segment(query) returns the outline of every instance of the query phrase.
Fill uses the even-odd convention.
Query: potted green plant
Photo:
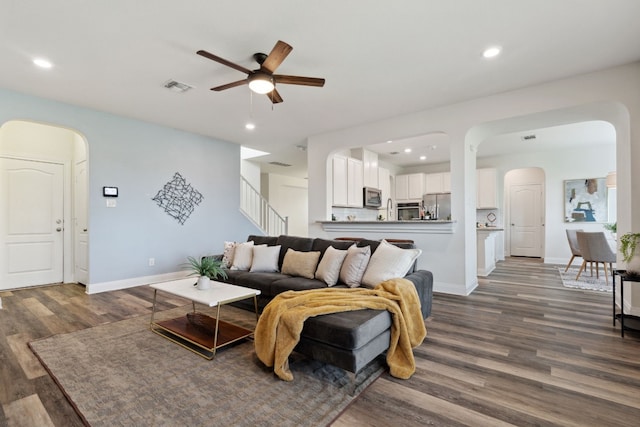
[[[189,275],[199,275],[198,281],[196,284],[199,290],[210,289],[210,280],[215,279],[219,277],[226,278],[227,274],[222,264],[222,261],[211,257],[201,257],[200,259],[190,256],[187,259],[186,267],[194,271]]]
[[[615,235],[617,232],[617,224],[615,221],[614,223],[604,224],[604,228],[609,231],[615,236]]]
[[[627,264],[626,269],[629,274],[640,275],[640,253],[635,253],[640,239],[640,233],[633,233],[629,232],[624,234],[620,238],[620,251],[623,257],[623,261]]]

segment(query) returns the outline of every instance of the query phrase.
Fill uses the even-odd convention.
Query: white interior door
[[[515,256],[542,257],[542,243],[543,222],[542,189],[540,184],[530,184],[526,185],[512,185],[510,188],[510,255]]]
[[[63,164],[58,164],[24,160],[0,158],[0,234],[2,238],[0,249],[0,289],[6,289],[63,282]]]
[[[87,203],[87,175],[86,160],[76,164],[74,170],[75,179],[74,180],[74,228],[74,274],[75,280],[79,283],[88,284],[89,275],[88,274],[88,226]]]

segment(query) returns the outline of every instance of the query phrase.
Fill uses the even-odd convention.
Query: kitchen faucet
[[[390,221],[391,219],[391,214],[393,206],[393,202],[391,198],[388,198],[387,203],[386,209],[387,213],[387,221]]]

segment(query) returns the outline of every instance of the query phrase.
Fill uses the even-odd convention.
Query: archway
[[[0,260],[0,274],[2,278],[2,287],[6,289],[62,282],[73,282],[88,283],[89,275],[88,267],[87,162],[87,145],[85,139],[78,133],[70,129],[27,121],[11,120],[0,126],[0,159],[2,163],[2,183],[0,191],[0,201],[5,207],[0,224],[0,232],[3,236]]]

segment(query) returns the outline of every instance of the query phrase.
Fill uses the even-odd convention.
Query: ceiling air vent
[[[531,135],[526,135],[521,137],[522,140],[525,141],[532,140],[536,139],[536,135],[534,134],[529,134]]]
[[[273,162],[269,162],[269,164],[276,165],[276,166],[289,167],[292,165],[276,161],[271,161]]]
[[[189,85],[188,84],[176,81],[172,79],[164,83],[164,87],[176,92],[181,93],[183,93],[194,87]]]

